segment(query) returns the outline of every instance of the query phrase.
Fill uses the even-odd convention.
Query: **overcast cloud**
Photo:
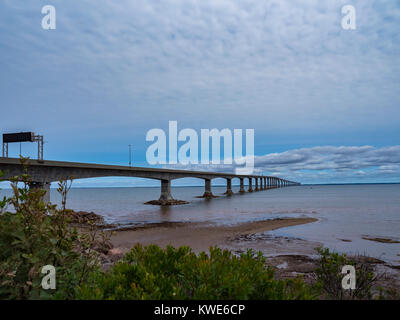
[[[255,168],[254,173],[275,176],[281,176],[293,181],[300,181],[304,183],[337,183],[346,182],[361,183],[376,182],[377,177],[386,182],[398,182],[400,179],[400,146],[395,146],[378,148],[370,146],[350,147],[343,147],[327,146],[297,149],[287,151],[280,153],[274,153],[255,157]],[[200,165],[182,166],[172,165],[165,168],[173,168],[210,171],[227,172],[234,172],[235,165]]]
[[[254,128],[256,133],[255,150],[258,169],[306,181],[398,181],[398,144],[400,140],[400,1],[362,0],[272,0],[268,1],[244,0],[124,0],[116,1],[94,0],[45,0],[26,1],[4,0],[0,2],[0,85],[1,107],[0,128],[2,132],[29,130],[44,134],[46,142],[45,157],[49,159],[118,164],[127,163],[127,144],[134,145],[134,163],[145,166],[146,132],[153,128],[168,128],[168,120],[177,120],[181,128]],[[355,5],[357,15],[357,29],[349,32],[341,28],[341,7],[347,4]],[[57,11],[57,30],[41,30],[41,7],[48,4],[54,5]],[[26,154],[34,157],[34,148],[26,147]],[[13,146],[10,152],[14,156],[18,154],[18,146]]]

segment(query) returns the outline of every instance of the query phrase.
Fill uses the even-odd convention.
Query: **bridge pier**
[[[205,190],[204,194],[200,197],[210,199],[213,198],[217,197],[212,194],[211,185],[211,179],[204,179],[205,181]]]
[[[181,200],[177,200],[172,197],[171,192],[171,180],[162,179],[161,182],[161,193],[159,199],[146,202],[145,203],[145,204],[154,205],[159,205],[164,206],[175,205],[188,204],[189,202]]]
[[[165,201],[174,200],[171,194],[171,181],[169,180],[161,180],[161,194],[159,200],[160,201]]]
[[[230,178],[225,179],[227,180],[227,189],[225,193],[224,194],[228,196],[234,195],[233,194],[232,187],[232,179]]]
[[[258,178],[255,178],[255,191],[259,191],[258,182]]]
[[[33,190],[37,190],[40,189],[46,191],[46,192],[42,197],[43,202],[47,203],[50,202],[50,182],[39,182],[36,181],[29,183],[29,188]]]
[[[244,184],[244,178],[240,178],[240,188],[239,193],[245,193]]]
[[[248,177],[250,178],[248,178],[249,182],[248,192],[253,192],[252,183],[252,178]]]

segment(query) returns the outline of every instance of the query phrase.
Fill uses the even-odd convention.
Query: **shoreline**
[[[260,252],[267,258],[266,265],[274,268],[277,279],[288,279],[301,277],[309,284],[315,283],[315,270],[318,265],[318,257],[315,249],[323,244],[299,238],[279,237],[268,234],[269,231],[302,225],[319,221],[319,219],[310,217],[300,217],[298,218],[277,218],[258,221],[239,223],[232,225],[214,225],[209,222],[172,222],[154,223],[126,226],[98,225],[99,229],[110,232],[109,247],[101,256],[101,265],[104,271],[109,269],[137,244],[144,246],[157,245],[162,248],[171,245],[175,247],[188,246],[194,253],[198,254],[203,251],[208,252],[210,247],[217,247],[229,250],[234,254],[241,254],[250,249],[254,252]],[[400,287],[400,270],[398,266],[393,266],[382,260],[364,255],[357,255],[358,259],[362,259],[366,263],[371,266],[374,271],[381,275],[375,289],[379,287],[388,289]],[[92,219],[92,213],[88,216]]]
[[[154,244],[164,248],[169,244],[175,247],[188,246],[197,254],[203,251],[208,252],[210,246],[216,246],[222,249],[227,249],[236,254],[244,253],[247,249],[251,249],[255,252],[261,251],[267,258],[267,265],[275,268],[277,277],[281,279],[295,278],[301,276],[306,282],[311,283],[315,282],[316,255],[315,248],[322,244],[306,240],[281,237],[277,238],[268,235],[268,231],[311,223],[319,221],[317,218],[304,217],[300,218],[280,218],[229,225],[211,225],[206,223],[178,222],[154,223],[141,226],[135,226],[114,230],[110,240],[114,248],[115,258],[120,258],[136,244],[139,243],[144,246]],[[400,287],[400,273],[398,268],[389,265],[382,260],[365,256],[361,257],[376,271],[384,275],[378,284],[385,288]]]
[[[210,246],[218,246],[224,248],[231,246],[233,241],[239,237],[255,234],[287,227],[310,223],[318,221],[317,218],[280,218],[251,222],[242,223],[228,226],[212,225],[204,223],[183,222],[150,224],[141,226],[116,229],[113,230],[113,234],[110,239],[111,244],[122,252],[126,252],[137,243],[144,245],[156,244],[162,247],[169,245],[177,247],[185,245],[191,247],[194,252],[208,251]]]

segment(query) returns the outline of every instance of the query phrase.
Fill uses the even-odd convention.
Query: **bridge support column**
[[[160,201],[168,201],[173,200],[173,198],[171,194],[171,181],[169,180],[161,180],[161,194],[159,200]]]
[[[255,178],[255,191],[259,191],[258,182],[258,178]]]
[[[209,199],[214,198],[216,197],[212,194],[211,185],[211,179],[205,179],[205,191],[202,197],[203,198],[207,198]]]
[[[161,179],[161,192],[160,196],[158,200],[153,200],[146,202],[145,203],[145,204],[150,205],[159,205],[164,206],[177,205],[188,204],[189,202],[182,200],[177,200],[172,197],[171,192],[171,180],[167,180]]]
[[[43,202],[47,203],[50,202],[50,182],[32,182],[29,184],[29,188],[33,190],[41,189],[42,190],[46,191],[46,192],[42,197]]]
[[[267,177],[264,177],[264,189],[266,190],[268,188],[267,181]]]
[[[248,178],[249,182],[248,192],[253,192],[252,183],[252,178]]]
[[[239,193],[245,193],[244,184],[244,178],[240,178],[240,188]]]
[[[227,180],[227,189],[225,193],[224,194],[228,196],[234,195],[233,194],[232,187],[232,179],[230,178],[225,179]]]

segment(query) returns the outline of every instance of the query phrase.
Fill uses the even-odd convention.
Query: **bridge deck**
[[[118,177],[124,174],[128,176],[138,176],[143,177],[145,174],[148,178],[161,180],[165,178],[168,180],[176,179],[186,177],[193,177],[209,179],[218,178],[262,178],[267,177],[262,175],[239,175],[231,173],[212,172],[202,171],[182,170],[159,168],[135,167],[88,163],[58,161],[42,160],[37,160],[29,159],[28,164],[28,171],[33,171],[40,170],[45,175],[43,170],[55,170],[67,173],[76,172],[75,179],[83,178],[81,175],[85,169],[89,170],[93,175],[93,170],[97,171],[95,177],[108,176],[110,175],[112,170]],[[18,158],[0,158],[0,170],[7,172],[5,177],[18,175],[16,173],[21,171],[21,160]],[[47,181],[58,181],[59,179],[49,175],[49,179],[43,179]],[[65,174],[60,173],[59,176],[65,176]],[[70,174],[66,179],[71,177]]]
[[[258,175],[240,175],[227,173],[170,169],[158,168],[135,167],[99,164],[57,161],[41,160],[35,160],[29,159],[26,163],[26,170],[31,179],[31,186],[34,187],[49,190],[51,182],[63,180],[88,178],[114,176],[137,177],[161,180],[161,197],[153,204],[175,204],[176,201],[171,197],[171,180],[190,177],[204,179],[205,181],[205,192],[203,196],[207,198],[212,198],[211,185],[211,180],[217,178],[223,178],[227,180],[227,195],[233,194],[231,180],[235,178],[240,179],[240,193],[244,193],[244,180],[246,177],[249,181],[249,192],[253,192],[252,181],[254,178],[255,184],[255,191],[284,186],[298,185],[298,183],[292,182],[281,178]],[[9,180],[14,177],[19,176],[25,171],[20,158],[0,158],[0,171],[3,173],[2,180]],[[46,192],[47,196],[49,201],[49,192]]]

